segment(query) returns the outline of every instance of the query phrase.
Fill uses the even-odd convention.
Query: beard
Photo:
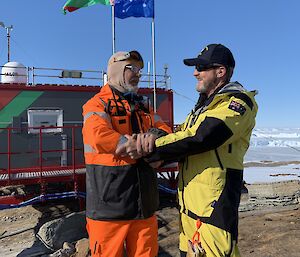
[[[199,93],[201,93],[208,94],[217,84],[217,80],[219,79],[215,78],[212,80],[204,82],[200,87],[197,83],[196,88]]]
[[[123,87],[127,93],[128,92],[137,93],[138,91],[138,86],[136,85],[126,84],[124,85],[123,86]]]

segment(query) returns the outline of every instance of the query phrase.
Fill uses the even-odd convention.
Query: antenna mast
[[[9,63],[10,61],[10,33],[13,28],[13,26],[12,25],[8,26],[5,26],[3,22],[0,22],[0,26],[4,28],[5,30],[6,28],[7,38],[7,57]]]

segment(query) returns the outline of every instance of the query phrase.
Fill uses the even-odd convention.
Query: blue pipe
[[[84,198],[86,197],[86,193],[82,192],[78,192],[73,191],[69,192],[57,193],[42,195],[38,196],[18,204],[0,204],[0,210],[6,209],[23,207],[29,205],[31,205],[35,203],[43,202],[49,200],[61,199],[73,197],[77,197]]]
[[[43,202],[48,200],[52,200],[68,198],[75,197],[86,198],[86,193],[82,192],[78,192],[72,191],[70,192],[57,193],[42,195],[38,196],[18,204],[0,204],[0,210],[6,209],[23,207],[29,205],[35,204],[36,203]],[[159,190],[172,194],[177,194],[177,190],[171,189],[159,184],[158,186]]]
[[[165,192],[172,194],[177,194],[177,190],[171,189],[159,184],[158,187],[159,189]]]

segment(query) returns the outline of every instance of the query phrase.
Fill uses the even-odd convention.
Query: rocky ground
[[[267,184],[245,185],[248,191],[243,194],[240,210],[239,237],[239,245],[242,256],[247,257],[255,257],[259,256],[266,257],[294,257],[299,256],[300,248],[300,207],[299,203],[300,198],[299,181],[287,181],[289,182],[271,183]],[[29,206],[16,209],[9,209],[0,211],[0,256],[10,257],[51,256],[71,256],[69,253],[76,251],[72,244],[64,244],[64,250],[61,249],[55,254],[50,250],[36,237],[42,225],[51,220],[63,217],[68,214],[76,210],[74,202],[69,200],[60,203],[35,206]],[[160,247],[159,254],[160,257],[179,257],[178,248],[178,212],[173,202],[167,201],[163,197],[161,209],[157,212],[159,223],[159,243]],[[75,252],[72,256],[77,257],[83,257],[87,255],[84,251],[86,240],[80,241],[81,246],[77,247],[77,251],[81,251],[81,255]]]

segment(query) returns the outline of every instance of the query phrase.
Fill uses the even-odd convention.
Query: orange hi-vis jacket
[[[141,160],[133,160],[128,157],[122,157],[114,155],[116,148],[128,139],[123,135],[150,131],[160,136],[171,132],[170,128],[156,115],[146,107],[142,101],[142,97],[135,95],[128,97],[112,88],[108,84],[101,88],[100,92],[88,101],[83,107],[84,124],[82,129],[84,146],[86,167],[87,167],[86,178],[87,203],[86,208],[87,217],[96,220],[122,220],[146,218],[152,216],[158,206],[157,177],[155,171],[145,162]]]

